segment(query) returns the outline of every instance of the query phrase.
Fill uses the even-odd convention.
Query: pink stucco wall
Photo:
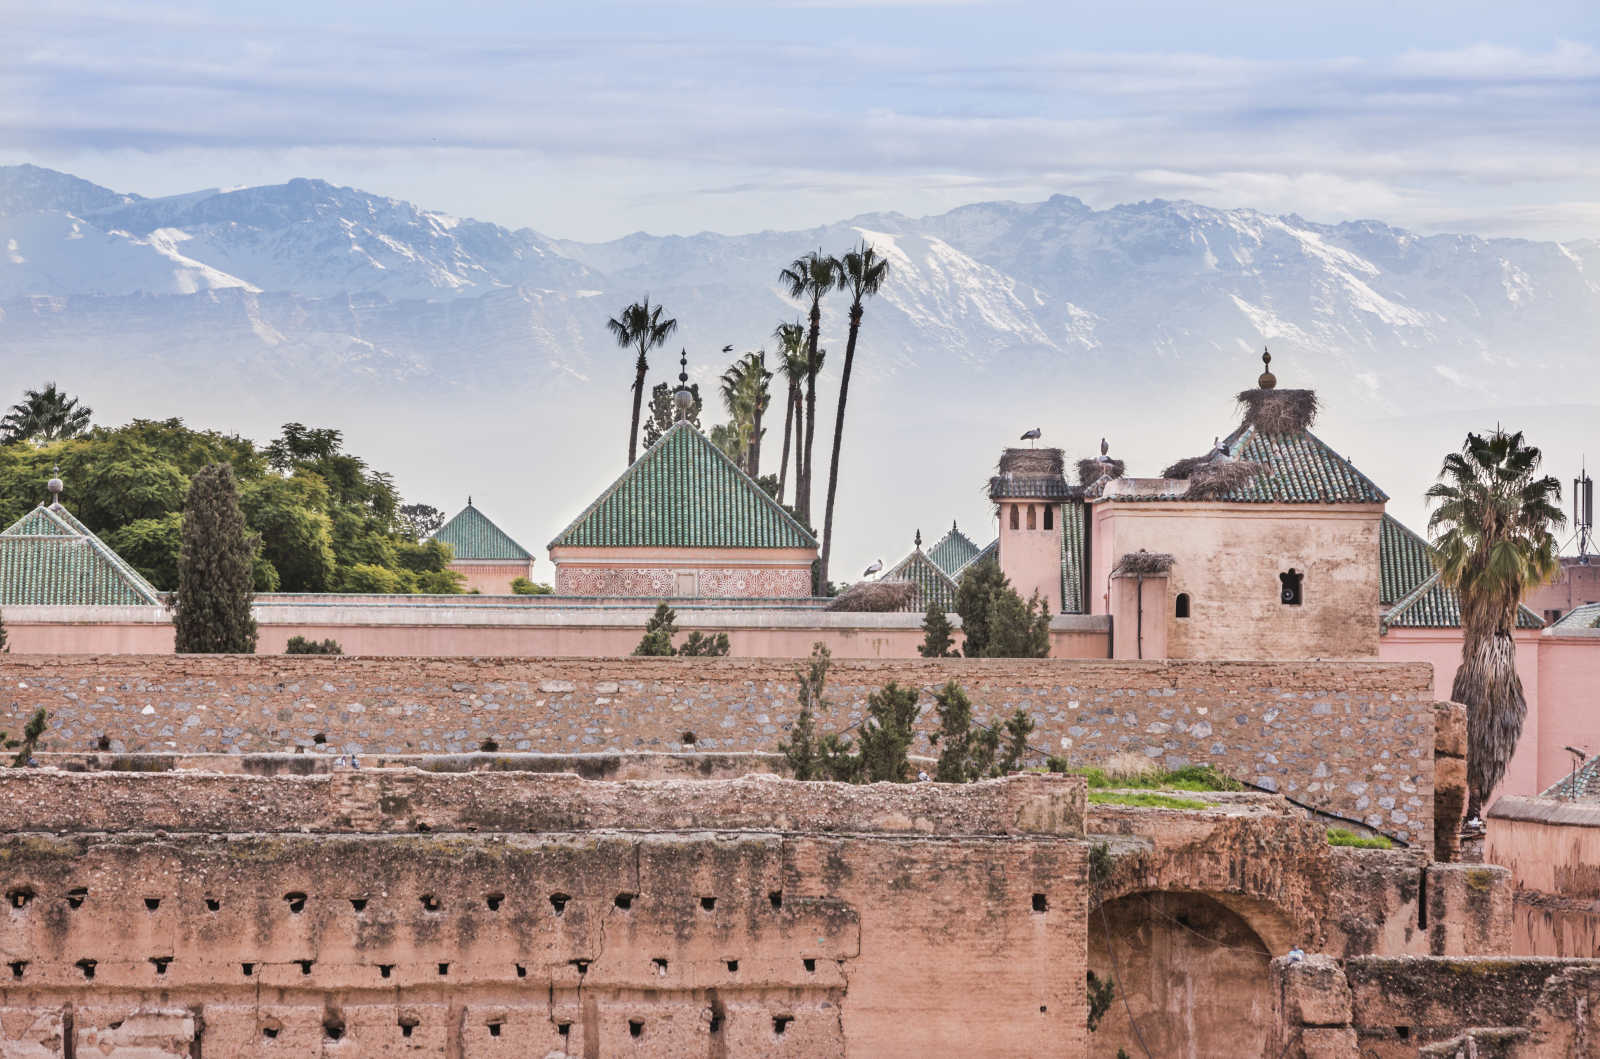
[[[449,569],[464,576],[463,587],[466,592],[476,591],[489,595],[503,595],[511,593],[511,582],[518,577],[532,579],[533,564],[529,562],[517,563],[493,563],[458,560],[449,564]]]
[[[1538,641],[1538,683],[1540,711],[1538,738],[1538,766],[1539,786],[1546,789],[1568,773],[1573,758],[1563,748],[1571,746],[1583,749],[1591,756],[1600,752],[1600,636],[1566,636],[1544,635]]]
[[[794,598],[811,596],[811,565],[817,554],[811,549],[633,549],[563,547],[550,549],[550,557],[556,568],[556,594],[591,597],[652,598],[696,597],[701,598]]]
[[[1027,601],[1036,592],[1045,600],[1048,613],[1055,614],[1061,612],[1061,533],[1059,503],[1053,504],[1040,500],[1007,500],[1000,503],[999,560],[1002,571],[1016,591]],[[1017,511],[1017,529],[1011,529],[1011,511]],[[1051,528],[1045,529],[1045,511],[1050,510]],[[1029,528],[1028,513],[1033,512],[1033,527]]]
[[[1111,581],[1111,612],[1113,621],[1114,657],[1121,659],[1163,659],[1169,656],[1168,628],[1177,623],[1171,612],[1172,607],[1168,576],[1148,576],[1142,577],[1114,576]]]

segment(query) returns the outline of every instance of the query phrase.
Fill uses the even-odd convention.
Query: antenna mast
[[[1592,533],[1594,526],[1594,487],[1592,478],[1586,473],[1586,466],[1581,466],[1580,475],[1573,483],[1573,520],[1576,531],[1580,563],[1587,563],[1593,544]]]

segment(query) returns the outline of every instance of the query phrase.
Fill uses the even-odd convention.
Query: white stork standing
[[[1037,426],[1021,434],[1020,440],[1026,440],[1030,442],[1030,447],[1033,447],[1033,443],[1038,439],[1042,437],[1042,430]]]
[[[870,564],[864,571],[862,577],[865,578],[870,577],[880,572],[883,568],[883,561],[880,557]]]

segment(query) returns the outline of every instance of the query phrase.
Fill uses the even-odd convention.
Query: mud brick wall
[[[1022,778],[971,788],[966,801],[932,788],[809,789],[771,778],[719,784],[722,799],[665,831],[677,783],[631,785],[519,776],[531,791],[576,782],[565,798],[575,830],[526,833],[447,831],[401,834],[217,833],[206,830],[0,834],[0,1055],[162,1057],[352,1055],[924,1056],[942,1054],[958,1039],[966,1056],[1080,1056],[1084,1050],[1088,846],[1078,837],[1041,831],[1060,822],[1028,822],[1037,833],[910,835],[920,815],[972,829],[1010,814],[1016,790],[1077,790],[1075,782]],[[235,789],[183,788],[204,828],[227,824],[253,800],[279,805],[333,779],[215,777]],[[170,775],[112,777],[147,796],[207,778]],[[837,835],[745,826],[783,813],[798,826],[837,826]],[[494,796],[503,777],[427,777]],[[617,811],[656,804],[635,830],[609,827]],[[156,810],[151,796],[142,821],[124,805],[102,822],[151,823]],[[278,826],[318,828],[303,814]],[[381,833],[383,821],[370,817],[355,826]]]
[[[262,656],[10,656],[0,663],[0,727],[15,727],[38,705],[50,709],[50,750],[262,752],[276,750],[449,753],[477,750],[488,739],[504,751],[678,750],[685,741],[704,751],[774,750],[795,719],[796,662],[758,659],[450,659]],[[1132,752],[1170,767],[1208,761],[1249,782],[1384,830],[1424,849],[1432,844],[1435,719],[1427,665],[1365,662],[956,660],[835,662],[820,728],[838,730],[859,724],[870,693],[892,680],[928,691],[916,753],[934,753],[924,734],[936,724],[930,693],[952,679],[967,687],[979,720],[999,720],[1019,706],[1038,724],[1031,740],[1039,755],[1059,754],[1078,764],[1102,764],[1114,754]]]

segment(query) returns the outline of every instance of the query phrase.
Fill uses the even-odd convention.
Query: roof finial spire
[[[1276,388],[1276,376],[1270,371],[1271,355],[1264,345],[1262,357],[1264,370],[1258,379],[1258,388],[1266,390]]]
[[[469,494],[467,498],[467,506],[472,508],[473,504],[473,500],[471,495]]]
[[[918,528],[915,533],[914,538],[915,549],[920,550],[922,542],[922,536],[921,538],[920,528]]]
[[[52,476],[47,483],[47,489],[51,495],[51,507],[59,504],[61,494],[64,488],[64,484],[60,476],[59,465],[52,467]]]
[[[675,421],[683,421],[687,419],[692,409],[694,397],[688,385],[686,348],[681,348],[679,384],[674,394]]]

